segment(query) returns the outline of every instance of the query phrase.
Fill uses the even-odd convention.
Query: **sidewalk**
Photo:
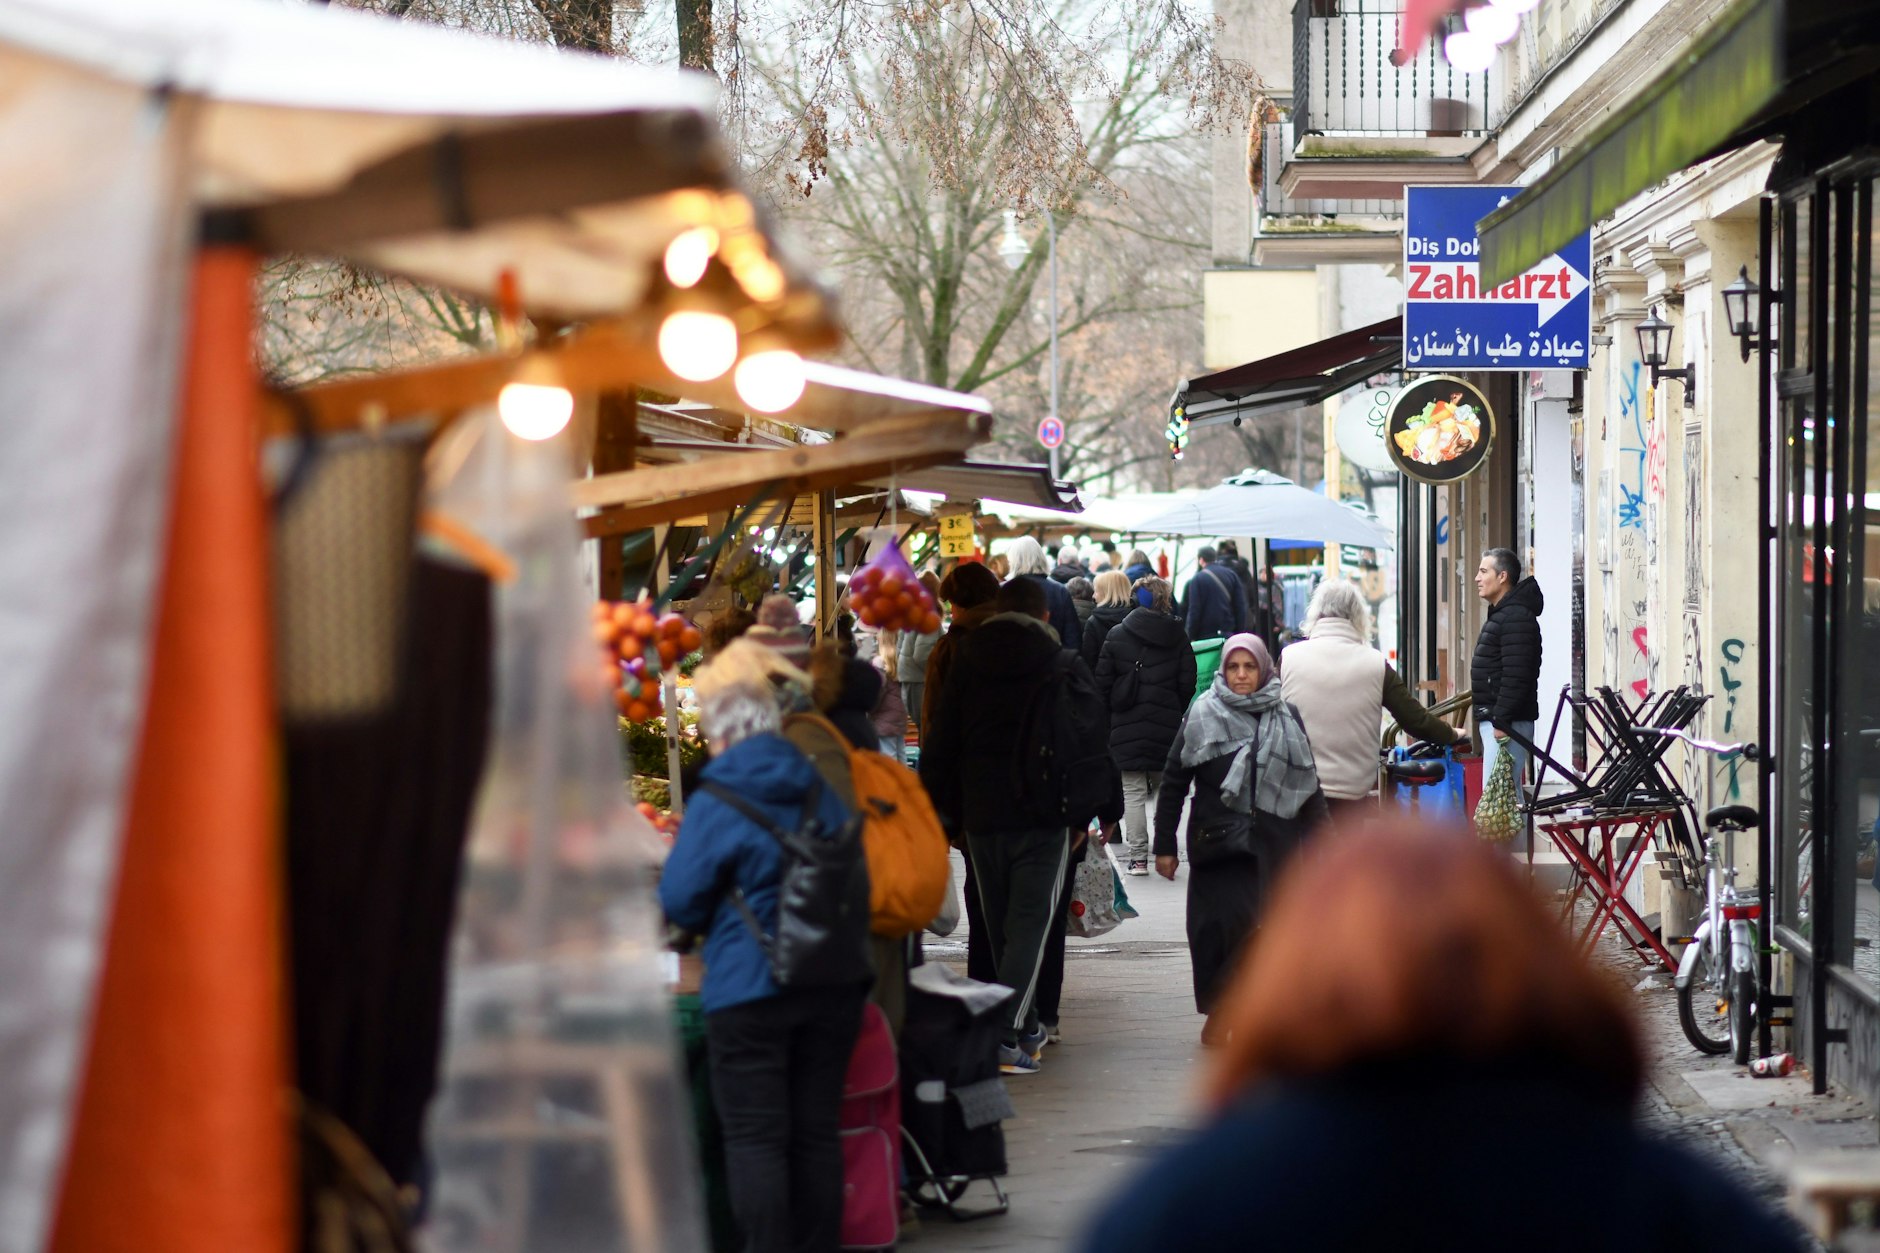
[[[1810,1077],[1800,1071],[1782,1079],[1756,1079],[1726,1056],[1705,1056],[1692,1047],[1680,1027],[1672,975],[1657,964],[1647,967],[1610,933],[1600,943],[1597,959],[1633,987],[1652,1069],[1641,1115],[1646,1125],[1712,1158],[1775,1208],[1786,1209],[1787,1169],[1797,1157],[1880,1147],[1880,1126],[1867,1102],[1835,1092],[1816,1097]]]
[[[924,1215],[918,1243],[931,1249],[1030,1250],[1075,1249],[1080,1232],[1142,1162],[1195,1121],[1193,1091],[1201,1054],[1185,939],[1186,865],[1175,884],[1153,876],[1124,881],[1140,917],[1095,940],[1070,939],[1062,1007],[1064,1044],[1047,1048],[1041,1072],[1008,1081],[1019,1116],[1006,1123],[1011,1213],[959,1225],[936,1212]],[[1610,934],[1602,942],[1596,957],[1628,985],[1635,990],[1651,1071],[1640,1114],[1646,1126],[1711,1158],[1774,1207],[1784,1206],[1786,1166],[1796,1155],[1880,1147],[1880,1127],[1866,1103],[1843,1095],[1814,1096],[1807,1076],[1755,1080],[1727,1059],[1698,1055],[1681,1033],[1670,973],[1645,967]],[[929,958],[964,965],[964,930],[945,941],[928,943]],[[977,1184],[974,1199],[991,1195]]]
[[[1102,938],[1069,940],[1061,1012],[1064,1043],[1046,1048],[1040,1073],[1008,1080],[1019,1117],[1004,1123],[1010,1172],[1004,1183],[1012,1201],[1010,1214],[957,1225],[937,1211],[925,1213],[918,1243],[922,1248],[972,1250],[1042,1250],[1075,1248],[1080,1232],[1144,1160],[1190,1124],[1201,1018],[1194,1010],[1185,932],[1186,866],[1175,884],[1154,876],[1124,879],[1132,903],[1141,914]],[[953,938],[926,946],[929,958],[964,965],[964,925]],[[981,1183],[969,1199],[986,1200],[991,1192]]]

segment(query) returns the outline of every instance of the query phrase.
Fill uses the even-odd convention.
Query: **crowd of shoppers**
[[[1261,636],[1245,630],[1251,574],[1208,547],[1183,610],[1139,549],[1093,576],[1072,547],[1050,556],[1032,539],[1010,548],[1011,577],[1001,582],[989,564],[964,563],[929,585],[951,612],[942,633],[870,632],[839,614],[836,637],[812,648],[787,597],[767,597],[745,639],[723,642],[694,679],[712,758],[699,777],[660,890],[671,921],[705,936],[705,1007],[715,1078],[726,1102],[735,1205],[751,1247],[810,1247],[828,1220],[828,1196],[796,1188],[796,1161],[825,1161],[833,1136],[832,1057],[845,1057],[864,989],[783,990],[766,970],[763,947],[733,901],[742,898],[759,929],[775,927],[782,858],[772,834],[711,792],[716,783],[754,801],[785,826],[809,806],[830,825],[856,808],[848,755],[856,749],[901,758],[911,722],[917,729],[920,777],[949,835],[965,854],[970,976],[1013,989],[1002,1026],[1000,1065],[1008,1075],[1036,1072],[1044,1045],[1058,1037],[1066,919],[1076,864],[1120,827],[1128,873],[1179,876],[1178,832],[1187,820],[1188,936],[1203,1043],[1221,1044],[1220,993],[1282,867],[1328,816],[1327,797],[1354,802],[1369,792],[1381,711],[1389,707],[1416,730],[1416,710],[1397,710],[1408,693],[1369,643],[1364,601],[1348,583],[1322,587],[1284,682]],[[905,943],[868,939],[874,998],[898,1024],[909,957]],[[1219,672],[1199,693],[1192,627],[1226,632]],[[1039,744],[1048,744],[1056,776],[1035,778]],[[806,1018],[830,1008],[840,1010],[818,1035]],[[1082,584],[1094,593],[1082,623],[1076,607]]]

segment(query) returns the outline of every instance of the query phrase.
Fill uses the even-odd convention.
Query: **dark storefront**
[[[1880,322],[1873,282],[1874,183],[1880,173],[1880,4],[1873,0],[1742,0],[1719,16],[1673,68],[1647,86],[1522,196],[1482,222],[1484,282],[1515,272],[1673,172],[1694,162],[1764,139],[1783,146],[1763,207],[1755,331],[1741,338],[1762,361],[1761,577],[1765,672],[1758,740],[1767,747],[1760,795],[1768,799],[1760,845],[1765,910],[1778,951],[1764,958],[1778,993],[1792,996],[1793,1041],[1764,1032],[1760,1051],[1791,1044],[1812,1069],[1818,1091],[1832,1081],[1871,1099],[1880,1098],[1880,890],[1876,890],[1876,830],[1880,809],[1880,433],[1869,438],[1870,358]],[[1792,1008],[1778,998],[1774,1016],[1789,1020]],[[1719,326],[1720,337],[1746,328]]]
[[[1880,438],[1870,438],[1871,346],[1880,326],[1873,283],[1874,180],[1880,172],[1880,133],[1849,133],[1847,118],[1869,125],[1876,104],[1872,79],[1805,110],[1792,123],[1764,211],[1765,371],[1769,504],[1775,539],[1766,577],[1772,639],[1766,740],[1776,747],[1762,794],[1772,798],[1773,900],[1776,939],[1793,958],[1797,1040],[1817,1079],[1880,1095],[1880,895],[1875,886],[1875,813],[1880,810],[1880,507]]]

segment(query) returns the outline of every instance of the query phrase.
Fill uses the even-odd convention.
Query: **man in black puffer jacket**
[[[1046,620],[1049,608],[1038,580],[1017,576],[1002,586],[994,602],[998,611],[964,637],[933,705],[929,733],[920,754],[919,775],[949,835],[964,836],[1000,982],[1018,994],[1002,1008],[1001,1070],[1010,1076],[1035,1072],[1046,1037],[1035,996],[1053,925],[1061,925],[1058,907],[1071,845],[1064,819],[1028,808],[1018,764],[1027,754],[1028,714],[1056,688],[1080,683],[1095,705],[1090,675],[1079,657],[1065,649]],[[1100,759],[1103,727],[1093,727],[1083,748]]]
[[[1163,769],[1197,684],[1197,662],[1183,623],[1172,614],[1169,584],[1156,577],[1143,581],[1151,603],[1136,607],[1104,640],[1096,669],[1097,686],[1111,712],[1110,756],[1122,774],[1128,874],[1147,875],[1149,868],[1150,829]]]
[[[1524,778],[1529,754],[1506,737],[1511,729],[1531,742],[1539,715],[1538,686],[1542,655],[1542,639],[1538,619],[1545,606],[1541,590],[1533,577],[1523,578],[1520,560],[1509,548],[1493,548],[1485,553],[1474,577],[1479,596],[1489,604],[1488,615],[1477,641],[1470,668],[1474,708],[1485,758],[1485,770],[1493,767],[1493,752],[1506,747],[1513,755],[1518,780]]]

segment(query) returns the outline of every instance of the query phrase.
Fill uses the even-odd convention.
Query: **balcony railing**
[[[1329,199],[1288,197],[1282,189],[1280,175],[1285,159],[1293,153],[1295,141],[1295,124],[1288,121],[1267,124],[1262,152],[1259,230],[1263,232],[1277,219],[1321,218],[1327,220],[1324,230],[1346,223],[1352,230],[1365,229],[1358,219],[1401,219],[1404,202],[1394,199]]]
[[[1488,73],[1466,73],[1453,69],[1442,55],[1437,39],[1428,40],[1413,59],[1398,67],[1389,60],[1397,39],[1402,0],[1296,0],[1294,8],[1294,126],[1297,134],[1456,137],[1487,134],[1498,121],[1491,116]]]

